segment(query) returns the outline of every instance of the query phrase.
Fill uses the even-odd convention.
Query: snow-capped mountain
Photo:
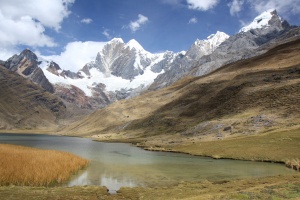
[[[143,49],[141,45],[136,40],[130,40],[127,44],[123,42],[123,40],[119,38],[115,38],[108,42],[97,55],[96,60],[86,64],[79,72],[75,73],[76,77],[65,76],[66,72],[62,73],[53,73],[53,70],[50,70],[50,64],[48,67],[44,67],[43,71],[52,84],[61,83],[74,85],[84,91],[87,96],[93,96],[93,92],[92,88],[99,83],[105,84],[105,90],[114,92],[124,90],[133,90],[133,89],[146,87],[152,83],[159,73],[163,73],[162,69],[158,69],[161,62],[168,63],[176,54],[169,52],[158,54],[152,54]]]
[[[192,61],[204,55],[208,55],[229,36],[221,32],[211,35],[205,40],[197,40],[187,52],[174,53],[170,51],[157,54],[153,54],[145,50],[137,41],[133,39],[126,43],[120,38],[115,38],[108,42],[97,55],[95,60],[88,63],[80,70],[77,73],[63,70],[53,62],[44,61],[43,72],[52,84],[60,91],[66,91],[66,89],[71,89],[75,86],[84,92],[86,96],[94,99],[100,95],[101,99],[105,99],[104,105],[119,99],[123,99],[129,96],[137,95],[142,91],[146,90],[154,81],[159,75],[169,71],[179,72],[175,70],[178,65],[180,69],[188,69]],[[59,96],[63,97],[65,96],[62,92]],[[72,93],[78,93],[78,89]]]
[[[230,36],[223,32],[217,31],[217,33],[216,34],[212,34],[205,39],[206,40],[201,40],[197,39],[187,52],[185,56],[189,58],[190,59],[198,59],[203,56],[206,55],[210,54],[223,42],[230,37]]]
[[[127,80],[133,80],[137,76],[142,75],[149,66],[154,62],[159,62],[162,58],[156,54],[152,54],[143,49],[143,47],[134,39],[130,40],[126,45],[121,38],[115,38],[106,44],[100,52],[98,53],[95,61],[88,64],[88,69],[93,69],[93,68],[97,69],[107,77],[113,76],[120,77]],[[86,68],[84,72],[86,72]]]
[[[153,90],[167,86],[187,75],[198,76],[204,75],[228,63],[258,55],[263,53],[268,50],[268,45],[275,42],[300,34],[300,29],[296,27],[292,27],[278,16],[277,11],[273,9],[265,12],[254,19],[253,22],[241,29],[240,32],[230,37],[226,34],[219,31],[203,40],[197,39],[188,50],[177,53],[170,51],[154,54],[147,51],[135,40],[131,40],[126,43],[120,38],[115,38],[108,42],[103,47],[99,52],[95,52],[96,59],[86,64],[82,69],[77,72],[73,72],[64,70],[56,63],[39,58],[29,50],[25,50],[19,55],[15,55],[4,63],[7,68],[29,78],[49,91],[54,93],[68,102],[73,103],[83,108],[91,108],[93,109],[105,106],[117,100],[136,95],[147,89]]]
[[[283,20],[278,15],[276,10],[274,9],[269,9],[258,16],[254,18],[254,20],[248,25],[242,28],[241,28],[239,32],[247,32],[251,30],[258,29],[267,28],[271,26],[272,24],[272,19],[278,22],[279,20],[282,24]]]
[[[125,44],[121,38],[114,38],[105,45],[99,53],[95,52],[97,55],[95,60],[88,63],[80,70],[77,73],[63,70],[54,62],[42,60],[41,65],[44,73],[49,80],[55,87],[57,92],[59,91],[58,97],[59,96],[69,101],[75,101],[77,94],[80,95],[81,100],[83,98],[78,89],[79,89],[90,99],[84,101],[86,104],[79,103],[81,107],[92,108],[102,107],[114,101],[136,95],[145,90],[154,80],[159,74],[163,73],[167,65],[178,54],[168,51],[164,53],[154,54],[147,52],[136,40],[131,40]],[[70,93],[70,95],[65,95],[66,93]],[[76,95],[72,96],[71,93]]]
[[[166,86],[171,84],[180,79],[188,73],[197,61],[204,56],[209,55],[214,52],[216,48],[229,38],[229,35],[223,32],[217,31],[216,34],[209,35],[206,40],[201,40],[197,39],[187,52],[183,54],[181,53],[177,54],[176,58],[172,60],[172,62],[168,64],[169,66],[166,71],[157,77],[152,85],[150,89],[155,90]]]
[[[213,71],[226,64],[239,60],[248,58],[265,53],[269,49],[266,45],[273,41],[276,42],[277,38],[284,37],[284,35],[289,33],[292,28],[286,21],[281,19],[281,18],[274,9],[272,9],[262,13],[254,19],[252,23],[242,28],[240,32],[232,36],[218,47],[213,53],[200,59],[196,65],[198,66],[190,73],[196,76],[201,76]]]
[[[223,36],[219,32],[212,37],[210,37],[206,40],[215,40],[219,34],[221,39],[220,41],[211,52],[204,55],[200,55],[197,53],[190,53],[195,49],[199,48],[196,44],[209,42],[207,41],[199,41],[192,45],[192,46],[185,56],[181,59],[177,59],[176,63],[173,64],[170,70],[158,76],[149,88],[154,90],[169,85],[183,77],[188,75],[193,76],[201,76],[209,73],[228,63],[262,54],[268,50],[267,44],[271,42],[276,42],[278,38],[283,37],[281,38],[290,37],[289,31],[293,28],[286,21],[282,20],[274,9],[271,9],[256,17],[253,22],[241,29],[239,33],[229,37]],[[186,58],[189,56],[194,59],[190,60]]]

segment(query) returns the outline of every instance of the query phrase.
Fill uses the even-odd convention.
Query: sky
[[[236,34],[242,27],[247,25],[260,13],[271,8],[275,8],[280,16],[292,25],[300,25],[300,0],[0,0],[0,60],[6,60],[14,54],[19,54],[23,49],[28,48],[35,52],[38,56],[55,61],[64,69],[76,71],[83,67],[88,62],[94,60],[97,54],[108,41],[114,38],[122,38],[126,43],[131,39],[137,40],[148,52],[157,53],[169,50],[175,52],[186,50],[193,44],[196,39],[204,39],[220,30],[230,35]]]

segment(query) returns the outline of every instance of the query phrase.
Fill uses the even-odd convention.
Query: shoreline
[[[234,160],[245,161],[260,162],[273,163],[282,164],[291,169],[292,168],[287,166],[287,162],[285,161],[266,159],[267,160],[251,159],[244,158],[217,156],[204,154],[194,153],[184,151],[176,150],[176,146],[177,147],[181,145],[174,146],[174,149],[173,149],[169,147],[168,148],[163,146],[156,147],[145,145],[138,144],[146,139],[131,138],[127,139],[113,139],[109,140],[105,139],[103,140],[91,137],[77,136],[71,135],[55,134],[55,131],[47,131],[39,132],[39,130],[27,131],[29,130],[15,130],[7,131],[3,132],[3,130],[0,130],[0,134],[6,134],[4,133],[11,134],[26,134],[47,135],[62,136],[67,137],[88,138],[95,142],[114,143],[124,143],[129,144],[147,151],[165,152],[176,153],[180,153],[198,157],[203,157],[215,159],[221,159]],[[296,171],[298,170],[294,169],[292,169]]]

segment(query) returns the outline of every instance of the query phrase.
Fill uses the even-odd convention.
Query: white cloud
[[[3,15],[0,10],[0,45],[3,47],[10,47],[21,44],[25,45],[34,46],[47,46],[52,47],[56,45],[53,40],[53,39],[44,34],[45,29],[40,23],[36,22],[29,16],[24,16],[17,20],[9,19],[4,16]]]
[[[93,22],[93,20],[89,18],[85,18],[81,20],[82,23],[89,24]]]
[[[9,19],[18,20],[25,16],[29,16],[33,19],[38,20],[42,25],[50,28],[54,28],[55,30],[59,30],[61,26],[60,26],[64,18],[68,16],[71,12],[67,8],[76,0],[25,0],[27,1],[21,0],[10,0],[8,1],[0,1],[0,9],[4,16]]]
[[[16,54],[17,54],[21,53],[17,50],[13,48],[11,49],[5,48],[1,48],[0,46],[0,60],[5,61],[11,57]]]
[[[110,30],[106,29],[101,33],[105,36],[106,36],[107,39],[111,39],[111,34],[110,36],[109,31]]]
[[[46,27],[57,31],[61,28],[61,24],[64,18],[66,18],[70,13],[68,7],[76,0],[25,0],[11,0],[7,1],[0,1],[0,46],[8,48],[12,48],[17,45],[28,45],[34,47],[38,47],[45,46],[52,47],[56,45],[52,38],[51,38],[45,34],[45,29]]]
[[[300,1],[298,0],[263,0],[265,1],[257,0],[232,0],[228,5],[230,8],[230,14],[233,15],[240,13],[243,8],[243,6],[248,6],[257,14],[259,14],[265,11],[273,8],[277,10],[280,15],[286,18],[287,18],[292,15],[294,15],[300,13]]]
[[[130,22],[129,27],[133,33],[134,32],[135,32],[140,29],[141,25],[142,25],[146,24],[149,20],[147,19],[149,18],[141,14],[140,15],[139,13],[138,18],[137,20],[132,22],[132,21]]]
[[[204,11],[211,9],[219,3],[219,0],[186,0],[188,4],[188,8],[191,9],[197,10]]]
[[[60,55],[42,56],[43,58],[48,60],[52,60],[58,64],[59,64],[62,69],[66,70],[70,70],[76,72],[82,68],[86,64],[91,61],[94,61],[96,57],[98,52],[102,49],[106,42],[102,42],[86,41],[87,42],[75,41],[77,42],[72,42],[67,44],[64,51]]]
[[[256,0],[251,0],[253,1],[248,0],[248,1],[254,8],[256,12],[261,13],[269,9],[274,8],[280,13],[284,15],[297,14],[300,12],[300,1],[298,0],[268,0],[264,1]]]
[[[194,24],[198,23],[198,19],[195,17],[194,17],[190,19],[188,23],[189,24]]]
[[[89,24],[93,22],[93,20],[89,18],[85,18],[81,20],[81,23]]]
[[[242,9],[244,2],[244,0],[233,0],[233,1],[228,4],[228,5],[230,8],[230,13],[232,16],[239,13]]]

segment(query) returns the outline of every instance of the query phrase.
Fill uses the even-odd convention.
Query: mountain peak
[[[211,39],[215,37],[222,37],[223,36],[225,37],[229,36],[225,33],[220,31],[218,31],[214,34],[212,34],[207,37],[207,39]]]
[[[228,36],[226,33],[219,31],[218,30],[215,34],[211,34],[211,35],[207,37],[207,40],[212,44],[216,46],[218,46],[227,39],[229,38],[229,34]]]
[[[254,20],[248,25],[242,28],[239,32],[247,32],[253,29],[264,28],[269,27],[270,25],[270,23],[269,23],[274,16],[278,16],[276,17],[282,22],[281,18],[278,15],[276,9],[272,8],[274,9],[270,9],[266,11],[265,11],[258,16],[254,18]]]
[[[21,57],[25,57],[30,60],[33,60],[37,61],[38,59],[36,55],[37,54],[35,54],[29,49],[27,48],[23,50],[20,54]]]
[[[124,43],[123,39],[121,38],[113,38],[113,39],[108,42],[110,43]]]
[[[208,51],[213,51],[223,42],[230,37],[230,36],[223,32],[218,31],[214,34],[212,34],[207,37],[207,39],[203,40],[201,40],[197,39],[194,44],[194,45],[199,46],[208,45],[208,47],[205,47],[211,49]]]
[[[135,39],[131,39],[126,45],[125,48],[129,47],[130,49],[134,49],[138,51],[140,50],[144,50],[144,49]]]

